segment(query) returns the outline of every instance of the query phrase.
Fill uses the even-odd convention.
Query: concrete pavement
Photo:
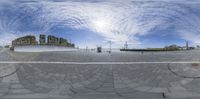
[[[173,64],[165,63],[161,64],[157,63],[147,64],[81,64],[55,64],[47,63],[45,64],[41,63],[33,64],[29,63],[3,64],[0,63],[0,76],[8,75],[8,76],[0,78],[0,98],[56,98],[79,99],[148,99],[160,99],[167,98],[176,99],[180,98],[186,99],[190,98],[192,99],[199,98],[200,89],[199,88],[200,79],[197,78],[200,76],[200,65],[190,63],[186,64],[182,63]],[[158,52],[154,53],[150,52],[141,54],[137,52],[114,52],[110,54],[106,53],[99,54],[94,52],[54,52],[32,53],[12,52],[8,50],[3,50],[0,54],[1,61],[47,61],[70,62],[139,62],[152,62],[175,61],[200,61],[200,55],[199,50],[175,52]]]

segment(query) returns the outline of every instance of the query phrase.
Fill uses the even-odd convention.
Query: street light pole
[[[113,42],[109,41],[109,50],[110,48],[109,53],[111,53],[111,43]]]

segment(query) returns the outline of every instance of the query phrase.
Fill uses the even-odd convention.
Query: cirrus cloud
[[[151,35],[152,31],[161,30],[166,30],[173,27],[174,35],[180,38],[191,41],[195,43],[200,42],[197,37],[193,37],[199,35],[200,12],[198,11],[198,7],[200,7],[199,1],[188,2],[185,0],[177,0],[173,1],[165,0],[126,0],[122,1],[110,0],[89,0],[85,1],[77,0],[46,0],[42,1],[36,0],[25,0],[13,1],[11,0],[7,1],[3,0],[4,2],[0,5],[2,6],[0,9],[2,12],[0,18],[0,29],[2,36],[4,36],[9,33],[18,36],[17,34],[13,33],[13,31],[20,33],[20,32],[25,34],[28,33],[27,31],[35,33],[48,32],[53,27],[59,25],[76,29],[86,28],[103,37],[108,40],[118,43],[127,41],[134,44],[138,44],[142,43],[140,40],[139,36]],[[3,6],[4,5],[10,5],[10,9]],[[102,24],[105,26],[96,26],[96,24]],[[8,17],[10,13],[14,17]]]

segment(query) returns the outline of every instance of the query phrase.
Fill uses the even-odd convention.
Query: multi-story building
[[[67,39],[55,37],[56,36],[49,35],[47,38],[47,44],[46,41],[46,36],[42,34],[39,36],[39,41],[40,45],[44,45],[57,46],[62,46],[71,47],[75,47],[75,44],[71,43],[68,42]],[[31,45],[36,45],[39,43],[36,41],[36,37],[34,36],[29,35],[27,36],[21,37],[16,39],[12,41],[12,47],[18,46]]]
[[[59,45],[59,38],[55,37],[56,36],[49,35],[48,37],[47,44],[52,46]]]
[[[46,45],[46,36],[42,34],[41,34],[39,39],[40,45]]]
[[[63,38],[60,38],[59,43],[59,45],[63,46],[67,46],[67,40]]]
[[[28,36],[18,38],[12,41],[12,46],[16,46],[27,45],[36,45],[37,43],[35,36],[28,35]]]

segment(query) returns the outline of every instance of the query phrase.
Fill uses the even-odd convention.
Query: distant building
[[[60,38],[59,43],[61,46],[68,46],[68,41],[65,39],[64,38]]]
[[[47,44],[52,46],[59,45],[59,39],[57,37],[50,35],[49,34]]]
[[[172,45],[166,46],[165,49],[168,50],[176,50],[180,49],[179,46],[178,46],[174,44]]]
[[[189,47],[189,50],[191,50],[195,49],[195,47]]]
[[[28,36],[18,38],[12,41],[12,46],[16,46],[29,45],[36,45],[37,43],[35,36],[28,35]]]
[[[10,45],[5,45],[4,48],[10,48]]]
[[[40,45],[46,45],[46,36],[42,34],[41,34],[39,39]]]
[[[42,34],[39,36],[39,44],[42,45],[57,46],[62,46],[71,47],[75,47],[75,44],[71,43],[68,43],[67,39],[55,37],[56,36],[49,35],[47,38],[47,43],[46,40],[46,36]],[[37,43],[36,38],[37,37],[29,35],[27,36],[21,37],[16,39],[12,41],[12,47],[15,48],[13,47],[18,46],[33,45],[38,45],[38,41]]]

